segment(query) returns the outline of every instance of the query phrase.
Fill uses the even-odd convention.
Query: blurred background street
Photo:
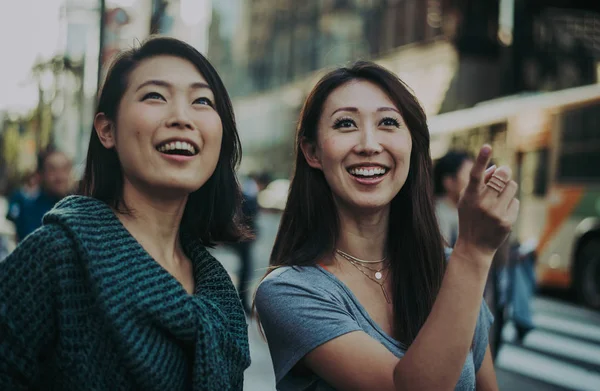
[[[1,0],[0,5],[0,52],[5,60],[0,72],[0,261],[14,249],[20,239],[39,226],[41,213],[49,209],[47,194],[59,175],[69,184],[61,196],[74,192],[84,167],[98,91],[110,63],[120,50],[133,47],[151,35],[171,36],[184,40],[205,54],[218,71],[231,96],[243,152],[239,181],[256,188],[258,240],[253,244],[251,258],[245,261],[252,271],[249,298],[265,272],[281,213],[285,205],[293,163],[295,125],[303,102],[318,78],[331,68],[362,59],[372,60],[397,74],[412,89],[426,111],[431,138],[430,154],[436,165],[448,152],[476,153],[483,143],[492,145],[495,165],[509,165],[519,186],[520,214],[502,260],[493,266],[485,296],[497,320],[491,333],[500,390],[600,390],[600,2],[577,0],[61,0]],[[274,390],[274,378],[268,349],[253,320],[250,328],[252,365],[246,374],[246,390]],[[240,258],[231,246],[212,250],[237,283],[240,277]],[[62,159],[54,162],[52,176],[38,167],[38,157],[50,151],[60,151]],[[527,324],[516,324],[516,313],[524,316]]]

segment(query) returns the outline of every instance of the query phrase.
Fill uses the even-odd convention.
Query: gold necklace
[[[355,266],[359,265],[364,268],[365,268],[374,272],[374,276],[377,280],[381,280],[383,277],[382,271],[389,267],[389,264],[387,264],[382,267],[378,269],[374,269],[364,264],[375,264],[384,262],[386,260],[385,256],[382,260],[376,261],[366,261],[352,256],[340,250],[336,250],[337,254],[338,254],[347,261],[351,263]]]
[[[354,264],[355,264],[361,267],[362,268],[367,269],[374,273],[375,273],[375,278],[379,280],[380,278],[381,280],[381,275],[377,275],[377,273],[379,273],[389,268],[389,264],[387,263],[381,267],[379,268],[373,268],[369,266],[365,265],[361,265],[353,261],[349,260],[347,261]]]
[[[381,272],[389,267],[389,265],[386,265],[375,273],[375,278],[372,277],[365,272],[359,267],[366,267],[356,262],[352,259],[348,259],[338,252],[342,257],[344,259],[354,266],[358,270],[369,279],[379,285],[385,298],[387,303],[390,304],[391,302],[384,285],[389,275],[389,273],[383,277]],[[371,270],[373,269],[368,269]]]
[[[346,261],[347,261],[355,266],[360,267],[360,268],[369,270],[373,275],[376,280],[381,280],[383,277],[383,271],[384,271],[389,268],[389,264],[385,264],[385,265],[379,268],[374,268],[364,265],[359,264],[352,260],[346,259]]]
[[[336,252],[343,257],[348,260],[352,260],[361,264],[375,264],[382,263],[388,258],[386,257],[382,258],[381,260],[373,261],[362,260],[344,252],[342,250],[336,249]]]

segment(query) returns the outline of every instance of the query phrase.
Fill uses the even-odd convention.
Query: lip
[[[155,149],[164,144],[172,142],[178,142],[176,141],[182,142],[186,142],[190,144],[194,147],[197,152],[196,155],[190,156],[191,157],[198,155],[200,153],[200,149],[197,143],[194,141],[190,139],[181,137],[175,137],[173,138],[169,138],[164,140],[160,142],[155,145]],[[175,155],[173,156],[177,156],[179,155]]]
[[[348,174],[355,182],[359,184],[368,186],[372,186],[376,185],[380,183],[386,178],[390,171],[390,168],[387,166],[382,164],[369,162],[370,163],[361,163],[353,164],[347,167],[346,168]],[[378,168],[382,168],[386,170],[385,174],[380,176],[372,177],[359,177],[351,174],[350,171],[356,168],[362,168],[367,169]]]
[[[346,170],[349,171],[355,168],[383,168],[390,171],[390,167],[386,165],[372,162],[366,162],[364,163],[358,163],[350,165],[346,167]]]
[[[386,173],[381,176],[375,177],[358,177],[353,175],[349,173],[348,174],[354,181],[362,185],[367,185],[371,186],[376,185],[383,181],[386,177],[388,175],[389,171],[386,172]]]
[[[161,156],[165,159],[175,162],[180,163],[187,162],[195,158],[197,155],[186,156],[182,155],[171,155],[159,152]]]

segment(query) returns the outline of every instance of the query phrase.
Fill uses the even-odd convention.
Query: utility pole
[[[103,56],[105,37],[106,12],[106,4],[105,0],[100,0],[100,14],[99,43],[98,66],[97,84],[99,89],[101,85],[102,81],[103,71]]]
[[[157,4],[153,8],[153,12],[151,16],[150,27],[150,35],[160,34],[160,25],[163,17],[166,11],[168,4],[168,0],[152,0]]]

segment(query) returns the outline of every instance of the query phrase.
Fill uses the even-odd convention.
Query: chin
[[[186,180],[177,180],[175,177],[167,182],[154,183],[152,187],[156,189],[158,193],[167,194],[173,197],[182,197],[187,196],[201,188],[207,181],[202,182],[197,180],[193,182]]]
[[[390,207],[390,203],[375,203],[371,202],[369,203],[365,203],[355,204],[353,209],[357,212],[370,213],[374,213],[382,211],[387,209]]]
[[[386,197],[377,198],[373,197],[369,197],[367,200],[366,198],[358,199],[359,198],[345,200],[344,204],[345,204],[347,208],[357,213],[375,213],[389,208],[391,204],[391,200]]]

